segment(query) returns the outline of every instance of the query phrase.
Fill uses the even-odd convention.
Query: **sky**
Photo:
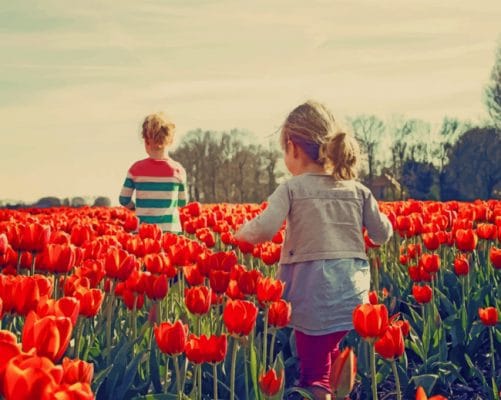
[[[127,170],[134,161],[146,157],[140,138],[140,124],[147,114],[161,110],[177,124],[175,147],[191,129],[218,130],[245,129],[258,141],[265,142],[277,130],[289,111],[308,98],[324,102],[339,120],[360,114],[374,114],[384,119],[399,114],[437,124],[445,116],[480,121],[486,118],[483,95],[501,38],[501,2],[497,0],[363,0],[221,0],[119,0],[69,2],[62,0],[0,1],[0,199],[33,202],[42,197],[107,196],[115,204]]]

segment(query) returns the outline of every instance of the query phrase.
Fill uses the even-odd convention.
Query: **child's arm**
[[[183,207],[187,204],[188,200],[187,185],[186,173],[183,171],[182,183],[180,185],[178,195],[178,207]]]
[[[133,201],[132,200],[132,195],[135,189],[135,184],[132,176],[129,171],[125,180],[121,191],[119,197],[119,204],[129,209],[134,209],[135,205]]]
[[[363,223],[367,230],[368,235],[374,243],[379,245],[384,243],[389,240],[393,233],[393,229],[391,223],[386,215],[382,213],[379,209],[377,201],[371,192],[368,190],[364,199],[363,218]]]
[[[266,241],[271,240],[278,231],[281,228],[290,208],[290,201],[287,184],[281,184],[269,198],[267,208],[260,214],[252,220],[247,222],[239,229],[235,235],[236,240],[245,241],[254,244],[260,243]]]

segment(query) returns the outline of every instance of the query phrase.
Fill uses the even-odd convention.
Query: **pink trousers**
[[[348,332],[347,330],[319,336],[308,335],[299,331],[295,330],[297,352],[300,363],[300,387],[317,386],[324,388],[331,394],[330,377],[331,366],[336,359],[339,353],[339,343]]]

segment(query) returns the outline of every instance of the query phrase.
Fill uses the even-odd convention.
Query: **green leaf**
[[[138,353],[133,359],[127,366],[127,367],[121,381],[121,385],[117,387],[114,393],[118,398],[124,398],[126,393],[131,386],[134,381],[138,369],[138,365],[141,359],[145,354],[143,353]]]
[[[470,370],[475,377],[481,380],[483,386],[489,390],[485,377],[482,371],[480,371],[478,367],[474,364],[468,354],[465,353],[464,356]]]
[[[414,383],[415,387],[422,386],[425,390],[427,393],[431,393],[436,382],[439,377],[438,375],[434,374],[425,374],[421,375],[416,375],[410,378],[409,383]]]
[[[92,381],[92,390],[95,394],[96,393],[98,392],[101,386],[111,369],[112,369],[113,365],[111,365],[106,368],[98,372],[94,377]]]
[[[252,340],[251,339],[250,348],[250,369],[251,377],[254,393],[256,399],[260,399],[261,395],[260,391],[258,387],[258,381],[257,354],[256,349],[254,345],[254,341]]]
[[[155,340],[151,340],[150,355],[149,359],[150,375],[154,390],[158,393],[162,392],[162,386],[160,378],[159,364],[159,360],[157,358],[157,352],[155,344]]]

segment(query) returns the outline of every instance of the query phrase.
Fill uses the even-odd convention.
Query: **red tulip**
[[[95,234],[91,226],[87,225],[75,225],[71,228],[70,239],[72,244],[76,246],[81,246],[91,241]]]
[[[108,277],[121,280],[123,281],[127,279],[134,269],[136,265],[134,256],[130,254],[123,250],[116,247],[111,247],[108,251],[105,258],[105,270]]]
[[[133,310],[135,306],[137,311],[138,310],[142,308],[144,304],[144,295],[131,290],[127,288],[124,288],[121,294],[122,299],[124,303],[128,310]]]
[[[369,303],[373,305],[378,304],[379,302],[377,293],[374,289],[373,291],[370,291],[368,295]]]
[[[164,353],[170,355],[179,355],[184,351],[186,344],[188,333],[188,326],[184,324],[178,319],[174,324],[167,322],[163,322],[158,326],[154,326],[154,332],[157,344],[160,350]]]
[[[49,299],[46,295],[40,299],[36,309],[36,312],[39,317],[43,317],[48,315],[52,315],[58,317],[67,317],[71,319],[72,325],[75,325],[79,314],[80,302],[74,297],[63,297],[57,300]]]
[[[9,361],[6,366],[4,374],[4,392],[6,400],[22,400],[45,399],[57,386],[61,381],[63,374],[63,370],[61,366],[56,366],[49,358],[38,356],[20,354]]]
[[[105,275],[104,265],[102,260],[98,260],[86,259],[81,267],[75,269],[75,273],[78,277],[82,278],[84,277],[89,279],[90,287],[95,288],[100,284]]]
[[[0,397],[3,392],[3,375],[6,366],[11,359],[15,357],[21,353],[21,349],[19,344],[17,343],[17,339],[15,335],[9,331],[4,330],[0,330]]]
[[[198,202],[191,202],[185,206],[185,208],[192,217],[195,217],[200,216],[200,215],[202,211],[202,207],[200,203]]]
[[[458,229],[455,233],[455,244],[457,248],[461,251],[468,252],[472,252],[476,247],[478,240],[476,233],[471,229]]]
[[[402,356],[405,350],[403,334],[402,330],[400,326],[396,324],[390,324],[385,332],[382,337],[378,339],[375,343],[375,349],[378,354],[387,359],[400,358],[398,357]]]
[[[91,289],[83,287],[80,287],[75,291],[74,296],[80,301],[80,309],[79,314],[85,317],[91,318],[97,315],[101,308],[102,303],[104,298],[104,293],[99,289]]]
[[[62,382],[69,384],[77,383],[78,382],[91,384],[93,376],[94,370],[94,365],[85,361],[77,359],[70,359],[66,357],[62,359],[63,375]]]
[[[219,294],[223,293],[227,290],[230,279],[230,272],[218,269],[210,270],[209,277],[210,287],[214,292]]]
[[[33,311],[27,315],[22,332],[22,343],[23,351],[27,351],[33,348],[36,349],[37,355],[47,357],[55,362],[59,360],[63,355],[70,342],[73,327],[70,319],[66,317],[60,317],[50,316],[40,317]]]
[[[484,223],[479,223],[476,228],[476,232],[478,236],[480,239],[489,240],[496,240],[497,234],[497,229],[496,225],[492,224]]]
[[[14,308],[17,313],[21,315],[27,315],[30,311],[35,310],[38,303],[42,297],[46,296],[50,297],[52,293],[52,283],[48,278],[38,275],[32,276],[19,276],[15,283],[15,287],[13,295]]]
[[[498,320],[498,312],[496,308],[494,307],[488,307],[484,308],[479,308],[478,311],[479,316],[482,322],[485,326],[494,326],[497,324]]]
[[[493,246],[490,248],[489,257],[492,264],[495,269],[501,269],[501,248],[500,248]]]
[[[206,339],[205,335],[201,335],[199,343],[203,350],[205,355],[206,362],[213,363],[218,363],[223,361],[226,355],[227,347],[227,339],[225,334],[219,336],[213,335]]]
[[[257,298],[260,303],[265,303],[269,302],[278,301],[282,297],[284,289],[284,282],[270,277],[264,277],[257,280],[257,288],[256,292],[257,294]]]
[[[414,244],[411,243],[407,245],[407,254],[410,259],[417,259],[422,253],[422,249],[420,243]]]
[[[420,266],[422,266],[425,271],[431,274],[434,273],[438,272],[440,265],[440,256],[437,254],[430,254],[426,253],[421,255],[421,257],[419,261]]]
[[[441,395],[435,395],[431,397],[428,397],[425,392],[423,388],[424,387],[419,386],[416,392],[416,400],[447,400],[447,398]]]
[[[76,382],[72,384],[62,384],[53,389],[50,400],[57,400],[61,399],[68,400],[94,400],[95,398],[89,383]]]
[[[0,234],[0,255],[4,255],[6,253],[9,246],[9,244],[7,236],[5,233],[1,233],[3,234]]]
[[[419,282],[423,281],[427,282],[431,282],[432,278],[432,275],[424,269],[424,268],[421,264],[417,266],[413,265],[408,267],[408,271],[410,279],[415,282]]]
[[[146,281],[146,293],[148,297],[153,300],[157,300],[162,299],[166,297],[168,292],[168,278],[164,275],[154,275],[156,274],[148,275],[147,276],[145,272],[144,277]]]
[[[248,335],[253,328],[254,328],[258,312],[258,308],[251,302],[243,300],[229,300],[226,304],[223,313],[223,320],[229,333],[233,335],[240,335],[244,336]]]
[[[434,232],[431,232],[427,233],[423,233],[422,236],[423,241],[424,245],[428,250],[433,251],[437,250],[440,246],[440,239],[438,235]]]
[[[427,303],[431,301],[432,295],[432,290],[430,286],[426,285],[421,286],[419,285],[414,284],[412,288],[412,293],[415,299],[418,303]]]
[[[19,245],[19,250],[31,252],[33,253],[42,251],[44,247],[48,244],[50,238],[51,230],[50,226],[37,223],[26,224],[21,230],[21,233]]]
[[[270,303],[269,309],[268,320],[269,325],[279,328],[285,327],[289,324],[291,317],[291,304],[283,299]]]
[[[263,394],[270,397],[276,395],[280,390],[283,384],[284,378],[284,372],[285,371],[281,370],[279,376],[273,367],[264,374],[259,377],[259,387]]]
[[[456,275],[461,276],[467,275],[469,272],[469,262],[467,256],[463,254],[458,254],[455,259],[454,262],[454,271]]]
[[[383,335],[388,325],[388,311],[385,305],[381,304],[371,305],[373,304],[361,304],[354,309],[352,317],[354,328],[359,335],[363,338],[377,338]]]
[[[337,398],[343,398],[351,392],[354,386],[357,373],[357,359],[351,347],[345,347],[336,358],[331,368],[330,379],[330,383]]]
[[[138,231],[139,236],[142,240],[147,238],[155,240],[160,240],[160,239],[162,235],[162,231],[158,225],[154,224],[141,224]]]
[[[216,363],[223,361],[226,354],[227,344],[226,337],[225,335],[219,336],[214,335],[208,338],[204,334],[199,337],[194,335],[190,335],[185,348],[186,357],[192,362],[196,364],[200,364],[205,362]]]
[[[196,264],[192,264],[194,265],[187,265],[183,267],[183,270],[184,276],[186,280],[191,286],[195,286],[203,284],[204,280],[204,276],[200,273],[199,268]]]
[[[63,244],[64,245],[56,244],[48,244],[41,253],[40,258],[37,264],[38,269],[39,269],[55,273],[69,273],[75,264],[76,258],[76,254],[75,250],[72,246]]]
[[[239,288],[243,293],[247,295],[251,295],[256,294],[258,280],[263,277],[262,272],[257,269],[253,269],[249,271],[245,271],[239,276],[237,280]]]
[[[163,253],[158,254],[147,254],[143,260],[146,270],[152,273],[161,274],[165,274],[168,278],[172,278],[176,276],[177,272],[171,261],[169,257],[168,257]]]
[[[226,289],[225,295],[231,299],[236,300],[236,299],[243,300],[247,297],[245,295],[244,293],[240,291],[237,281],[233,279],[230,279],[227,290]]]
[[[196,286],[198,287],[189,288],[185,290],[185,303],[188,309],[192,314],[201,315],[205,314],[209,311],[211,303],[211,289],[205,286]]]

